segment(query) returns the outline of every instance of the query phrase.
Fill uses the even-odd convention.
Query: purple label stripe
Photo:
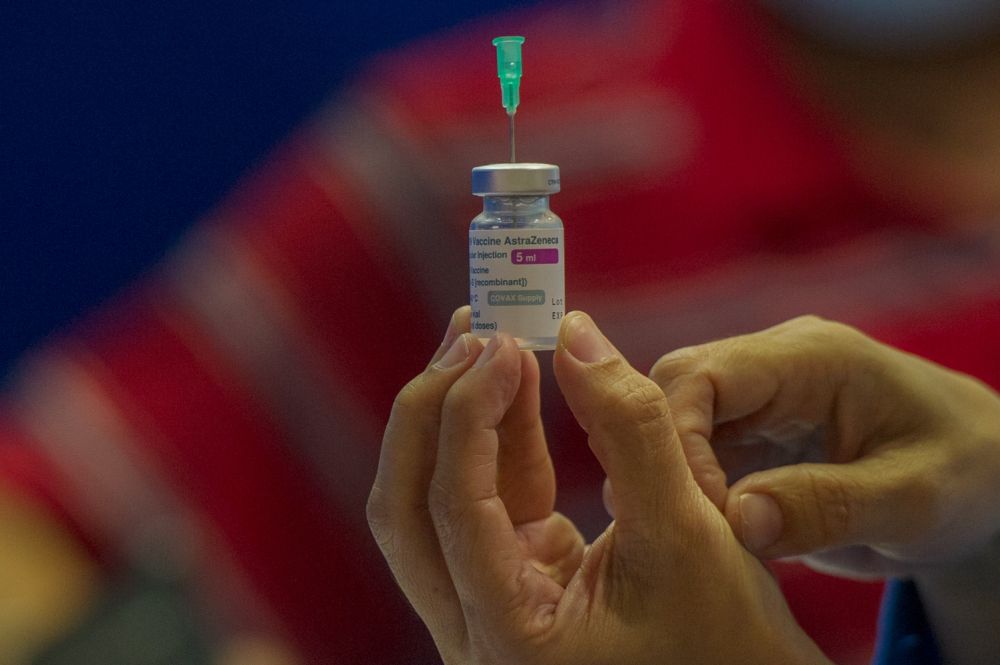
[[[553,249],[541,249],[523,250],[519,249],[511,251],[511,263],[517,265],[550,264],[559,263],[559,249],[551,248]]]

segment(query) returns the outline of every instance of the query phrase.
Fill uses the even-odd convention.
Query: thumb
[[[748,550],[764,559],[807,554],[821,550],[852,545],[904,541],[914,525],[899,518],[913,509],[913,493],[907,491],[908,483],[892,465],[870,458],[843,464],[796,464],[753,473],[741,479],[730,490],[725,508],[725,516],[734,532]]]
[[[690,506],[693,496],[700,494],[695,486],[674,427],[665,395],[655,383],[632,368],[586,314],[575,312],[565,316],[554,360],[555,375],[570,408],[588,436],[589,444],[609,478],[615,509],[616,539],[620,542],[630,534],[641,535],[643,541],[663,542],[660,537],[672,532],[685,520],[692,521]]]

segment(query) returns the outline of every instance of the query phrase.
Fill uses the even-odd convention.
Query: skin
[[[667,396],[686,456],[698,483],[723,511],[732,530],[751,551],[765,558],[801,555],[814,568],[849,577],[911,576],[916,580],[947,663],[991,663],[1000,649],[995,627],[1000,624],[1000,414],[1000,398],[992,389],[969,377],[875,342],[851,327],[806,316],[754,334],[676,351],[661,358],[650,374]]]
[[[829,663],[795,623],[775,583],[760,562],[742,547],[719,508],[695,481],[662,389],[630,366],[584,313],[570,313],[563,322],[553,364],[559,385],[612,484],[616,517],[602,535],[588,546],[568,519],[553,510],[556,485],[539,414],[538,364],[533,354],[518,351],[512,337],[501,334],[485,348],[468,333],[468,307],[455,313],[444,342],[423,373],[401,390],[386,428],[378,474],[368,504],[369,525],[400,586],[429,629],[446,663],[749,663]]]

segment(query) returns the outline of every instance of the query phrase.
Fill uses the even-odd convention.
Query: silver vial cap
[[[479,196],[508,194],[521,195],[545,195],[560,192],[560,175],[558,166],[539,163],[499,163],[473,167],[472,172],[472,193]]]

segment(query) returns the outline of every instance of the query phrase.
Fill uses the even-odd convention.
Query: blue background
[[[153,262],[246,171],[375,52],[473,17],[531,3],[499,0],[468,2],[361,2],[189,0],[170,2],[8,2],[0,3],[0,373],[7,371],[24,349],[121,288]]]

